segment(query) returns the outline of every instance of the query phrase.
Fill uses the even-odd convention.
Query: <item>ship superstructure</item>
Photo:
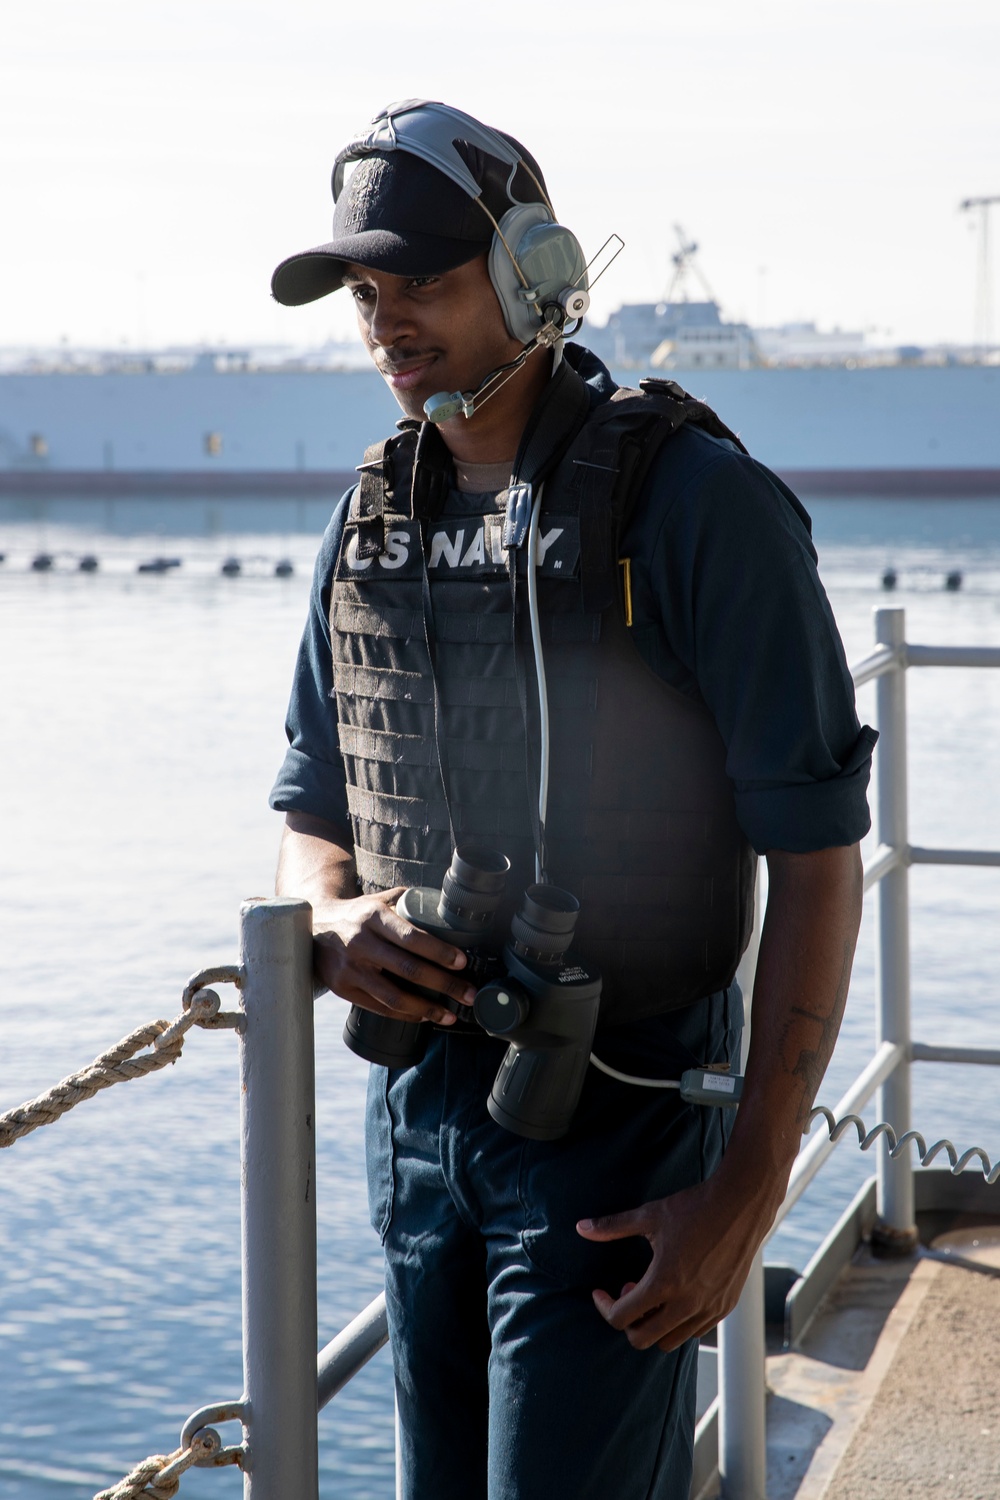
[[[315,349],[195,349],[0,353],[0,496],[202,493],[338,494],[355,479],[354,468],[366,446],[390,432],[400,412],[358,345],[330,345]],[[863,331],[822,331],[810,322],[758,329],[725,317],[696,261],[697,245],[679,227],[673,277],[662,301],[624,304],[601,326],[585,326],[580,339],[608,364],[621,384],[635,385],[645,375],[670,376],[713,406],[756,456],[803,492],[919,495],[1000,494],[1000,352],[984,347],[871,347]],[[699,296],[686,295],[695,281]]]

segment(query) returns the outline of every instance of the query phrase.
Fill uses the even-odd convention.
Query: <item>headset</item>
[[[435,101],[413,99],[391,104],[375,116],[367,133],[353,140],[338,153],[333,170],[332,185],[335,203],[344,187],[345,166],[376,152],[406,151],[432,165],[476,201],[493,224],[494,232],[488,255],[488,271],[510,335],[525,347],[513,361],[490,373],[473,393],[438,393],[425,404],[425,417],[436,424],[462,413],[467,418],[521,367],[534,348],[555,346],[569,322],[580,321],[590,307],[586,258],[573,232],[558,223],[542,182],[510,141],[463,112]],[[510,206],[497,220],[483,200],[483,187],[456,148],[459,141],[485,152],[510,167],[506,190]],[[537,188],[543,201],[523,203],[514,198],[511,184],[522,166]]]

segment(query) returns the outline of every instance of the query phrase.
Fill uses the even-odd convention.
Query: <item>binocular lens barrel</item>
[[[502,902],[510,860],[485,845],[471,844],[456,848],[441,887],[408,887],[397,901],[396,912],[413,925],[466,952],[466,977],[478,988],[474,1016],[487,1033],[510,1043],[488,1099],[488,1112],[497,1123],[523,1137],[549,1141],[564,1135],[570,1126],[586,1075],[601,993],[600,974],[577,958],[565,958],[574,937],[581,904],[568,890],[536,883],[525,890],[511,924],[509,941],[500,960],[492,948],[491,928]],[[365,1059],[393,1068],[412,1066],[422,1058],[431,1028],[416,1022],[396,1021],[353,1006],[343,1033],[347,1047]],[[413,985],[414,992],[440,1004],[441,994]]]
[[[512,921],[511,941],[514,951],[529,962],[545,965],[557,964],[572,942],[581,905],[572,894],[559,887],[536,884],[526,888],[519,908]]]
[[[506,878],[510,865],[509,859],[497,851],[483,845],[466,845],[455,849],[450,866],[444,877],[438,907],[438,916],[451,927],[467,931],[489,928],[503,898]]]

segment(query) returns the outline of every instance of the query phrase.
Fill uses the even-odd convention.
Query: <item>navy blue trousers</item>
[[[684,1105],[676,1092],[624,1086],[591,1067],[570,1134],[557,1142],[522,1140],[492,1121],[485,1104],[505,1046],[486,1037],[434,1033],[423,1062],[407,1070],[371,1069],[367,1119],[369,1204],[385,1250],[387,1298],[401,1436],[403,1495],[409,1500],[685,1500],[690,1487],[697,1349],[693,1341],[674,1352],[636,1351],[598,1315],[590,1296],[596,1286],[618,1295],[625,1280],[638,1280],[650,1257],[649,1245],[641,1238],[598,1246],[575,1234],[577,1219],[628,1209],[702,1181],[720,1161],[729,1112]],[[677,1077],[684,1067],[738,1057],[740,994],[735,988],[679,1012],[610,1031],[595,1043],[596,1054],[619,1069],[647,1076]]]

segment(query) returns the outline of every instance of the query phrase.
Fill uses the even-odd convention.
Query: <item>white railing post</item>
[[[718,1327],[719,1413],[719,1472],[724,1500],[764,1500],[766,1489],[766,1358],[763,1250],[755,1258],[738,1305]],[[762,923],[760,875],[756,890],[754,931],[737,975],[744,997],[744,1028],[739,1071],[745,1073],[750,1037],[750,1009]]]
[[[877,1046],[887,1041],[903,1048],[905,1056],[879,1090],[878,1117],[891,1123],[898,1136],[910,1128],[910,988],[909,955],[906,660],[876,680],[877,724],[879,735],[877,783],[877,832],[879,843],[902,851],[904,857],[878,884],[878,999]],[[911,1249],[916,1240],[912,1168],[907,1154],[891,1161],[886,1147],[881,1148],[877,1164],[878,1238],[884,1248]],[[876,642],[897,650],[905,650],[905,611],[898,608],[875,610]]]
[[[241,1121],[244,1367],[248,1463],[244,1489],[245,1500],[318,1500],[316,1250],[314,1057],[311,908],[307,902],[287,899],[248,900],[241,909],[241,955],[246,1025],[241,1047],[242,1100]]]

